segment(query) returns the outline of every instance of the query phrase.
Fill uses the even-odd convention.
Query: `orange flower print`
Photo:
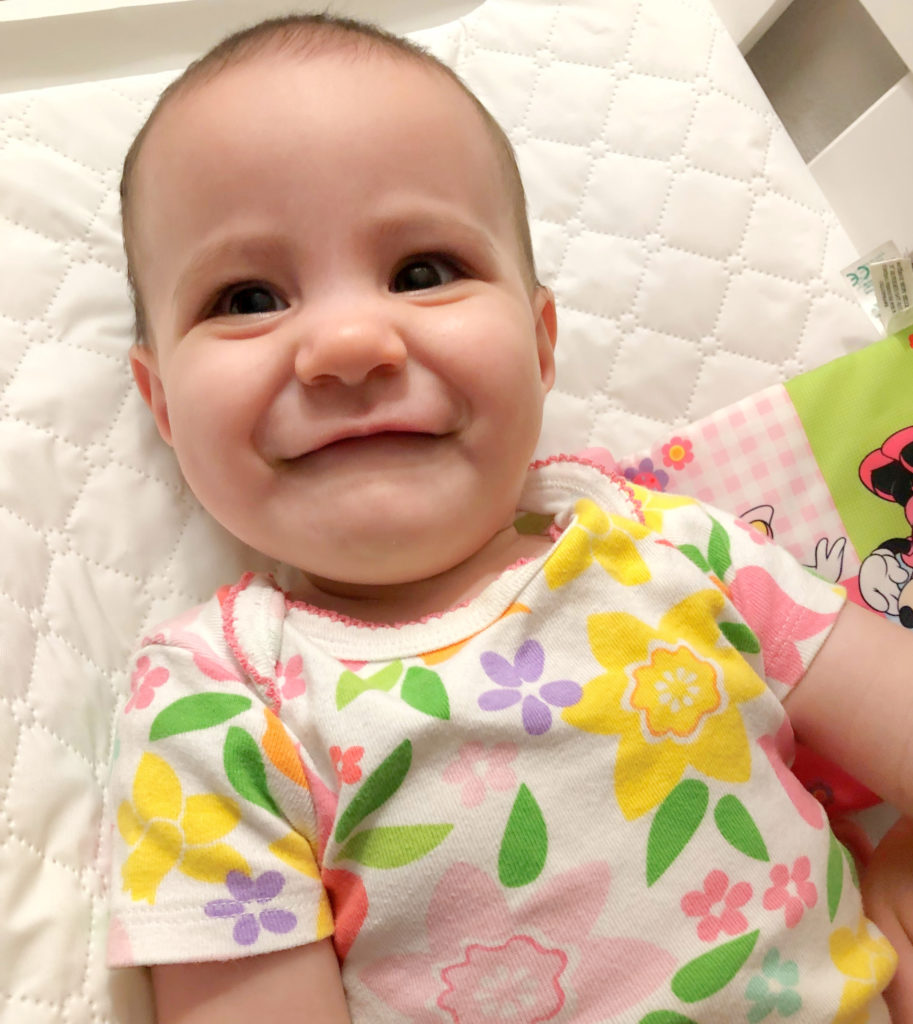
[[[692,441],[675,435],[667,444],[662,447],[662,455],[664,465],[680,470],[694,459]]]

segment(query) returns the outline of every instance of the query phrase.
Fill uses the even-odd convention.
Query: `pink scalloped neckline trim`
[[[269,575],[272,585],[284,597],[287,607],[303,611],[310,615],[350,627],[374,630],[398,630],[439,620],[470,605],[475,598],[470,598],[443,611],[431,613],[418,619],[392,623],[381,623],[358,619],[293,598]],[[234,608],[237,596],[249,586],[256,574],[248,571],[229,591],[223,611],[223,625],[229,645],[241,665],[264,690],[276,707],[280,701],[274,681],[261,676],[253,666],[239,643],[235,628]],[[631,503],[638,519],[642,524],[645,520],[642,504],[627,480],[596,462],[575,455],[559,454],[529,464],[528,472],[563,463],[586,466],[597,470],[620,490]],[[541,557],[523,557],[505,568],[493,582]],[[565,530],[553,523],[547,533],[554,543]]]
[[[442,611],[430,613],[417,619],[386,623],[357,619],[339,612],[324,608],[293,598],[283,590],[287,607],[302,611],[319,618],[340,623],[346,626],[375,630],[391,629],[396,630],[429,623],[443,618],[458,610],[468,607],[479,595],[465,600]],[[500,572],[496,578],[487,585],[485,589],[511,572],[537,560],[540,556],[520,558]]]

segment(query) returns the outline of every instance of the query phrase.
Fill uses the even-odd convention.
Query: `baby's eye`
[[[390,290],[395,293],[424,290],[440,286],[451,282],[459,276],[457,268],[448,260],[441,257],[424,256],[413,259],[398,269],[390,284]]]
[[[253,316],[270,314],[288,308],[288,303],[283,299],[269,286],[255,283],[246,283],[227,290],[220,296],[214,305],[210,316]]]

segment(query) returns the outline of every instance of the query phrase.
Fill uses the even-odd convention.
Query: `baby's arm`
[[[784,702],[796,733],[806,744],[839,763],[906,814],[913,815],[913,633],[855,605],[847,604],[804,678]],[[881,841],[863,872],[861,881],[865,911],[893,944],[898,955],[898,969],[885,994],[894,1022],[913,1022],[913,821],[905,816]]]
[[[338,963],[330,938],[318,942],[281,951],[228,961],[163,965],[152,968],[157,1024],[249,1024],[252,1020],[273,1024],[350,1024]]]
[[[812,749],[839,764],[906,815],[913,816],[913,633],[849,602],[840,613],[832,631],[807,670],[804,678],[783,701],[797,737]]]

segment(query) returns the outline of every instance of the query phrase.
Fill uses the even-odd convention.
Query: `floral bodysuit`
[[[832,835],[821,807],[790,774],[792,735],[781,701],[800,680],[842,606],[843,596],[741,522],[687,499],[645,490],[563,457],[532,467],[521,507],[551,525],[556,541],[544,557],[512,566],[472,602],[430,619],[394,627],[354,622],[291,600],[270,578],[252,575],[146,638],[135,660],[131,693],[121,720],[112,805],[116,810],[109,957],[114,965],[234,958],[333,937],[354,1022],[683,1023],[887,1021],[880,993],[894,971],[894,951],[863,915],[850,857]]]

